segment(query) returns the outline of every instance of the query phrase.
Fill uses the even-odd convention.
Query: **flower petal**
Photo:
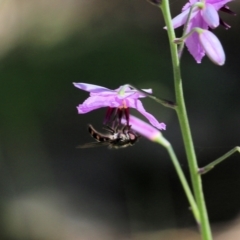
[[[140,134],[140,135],[145,137],[152,141],[153,141],[161,135],[161,132],[155,128],[151,125],[143,121],[138,118],[131,115],[130,114],[129,124],[131,125],[131,129],[132,129]],[[126,124],[126,120],[124,119],[123,118],[123,123]]]
[[[194,33],[189,36],[186,40],[186,45],[190,53],[195,59],[197,63],[201,63],[201,60],[205,54],[205,52],[200,43],[199,40],[198,34],[194,32]],[[207,23],[202,19],[200,12],[198,12],[198,14],[194,19],[193,18],[189,24],[188,28],[191,29],[192,29],[196,27],[200,27],[204,29],[208,29]]]
[[[191,7],[194,3],[198,2],[198,0],[189,0],[189,2],[184,5],[182,9],[182,11],[185,11],[186,9]]]
[[[210,28],[214,28],[218,27],[219,23],[219,16],[217,11],[212,4],[210,4],[206,3],[204,8],[201,10],[201,14],[206,23],[208,24]]]
[[[208,0],[207,2],[213,5],[214,7],[217,11],[229,2],[233,1],[231,0]]]
[[[74,86],[82,90],[90,92],[97,93],[105,91],[114,91],[100,86],[91,84],[83,83],[73,83]]]
[[[124,94],[122,95],[117,93],[121,90],[122,86],[117,89],[113,90],[103,87],[96,85],[84,83],[73,83],[75,87],[76,87],[82,90],[90,92],[90,96],[95,96],[99,95],[104,96],[117,96],[121,99],[127,98],[129,97],[137,99],[138,98],[143,98],[147,96],[138,91],[127,86],[125,88]],[[141,89],[144,91],[151,94],[152,93],[152,89]]]
[[[131,89],[127,90],[126,89],[123,96],[119,95],[117,96],[122,99],[127,98],[135,98],[133,99],[143,98],[147,96],[142,93],[134,89],[133,90]],[[152,93],[152,89],[141,89],[144,91],[150,94]]]
[[[152,125],[161,130],[165,130],[166,129],[166,125],[163,123],[159,123],[156,118],[145,110],[140,100],[135,100],[135,101],[131,99],[129,99],[128,104],[128,106],[134,108],[139,111],[142,115],[146,117]]]
[[[179,27],[185,24],[187,20],[190,8],[189,10],[189,8],[187,9],[178,15],[174,18],[172,20],[172,24],[174,29]],[[196,7],[192,12],[190,19],[194,18],[199,11],[198,7],[197,9]],[[164,29],[167,29],[167,27],[164,27]]]
[[[130,115],[130,119],[129,124],[130,122],[131,127],[134,131],[139,133],[140,135],[145,137],[154,142],[156,142],[162,145],[166,148],[167,148],[171,145],[170,144],[163,136],[161,132],[153,127],[149,124],[141,120],[140,119]],[[126,123],[126,121],[123,122]]]
[[[147,93],[152,94],[153,90],[152,92],[152,89],[142,89],[143,91]],[[146,95],[142,94],[144,93],[138,92],[138,97],[141,98],[146,97]]]
[[[105,107],[109,107],[116,108],[122,106],[123,103],[119,99],[112,96],[107,97],[103,96],[92,96],[88,98],[85,101],[77,107],[78,111],[79,114],[83,114],[99,108]]]
[[[201,44],[205,51],[207,55],[215,64],[219,65],[223,65],[225,62],[225,54],[222,46],[220,42],[216,36],[211,32],[207,30],[203,30],[202,33],[199,33],[199,39]]]
[[[193,33],[186,41],[186,45],[191,55],[193,56],[197,63],[201,63],[202,58],[204,57],[205,53],[202,47],[199,42],[198,35],[197,33]]]
[[[189,10],[190,9],[188,9],[184,11],[172,19],[172,22],[173,28],[177,28],[185,24],[186,21],[188,16]],[[166,26],[165,29],[167,29]]]

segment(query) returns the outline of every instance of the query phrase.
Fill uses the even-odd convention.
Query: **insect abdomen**
[[[92,125],[91,126],[90,124],[88,129],[91,136],[99,142],[106,142],[110,140],[110,138],[103,135],[95,130]]]

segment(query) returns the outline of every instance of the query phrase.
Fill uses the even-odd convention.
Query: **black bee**
[[[127,125],[119,126],[115,128],[110,128],[112,127],[106,126],[104,129],[109,132],[105,134],[100,133],[94,129],[92,125],[88,125],[88,130],[90,134],[96,141],[96,142],[89,143],[82,145],[78,146],[78,148],[85,148],[101,146],[108,146],[108,148],[116,148],[114,149],[122,148],[134,145],[138,140],[140,136],[138,136],[135,132],[131,130],[131,126]]]

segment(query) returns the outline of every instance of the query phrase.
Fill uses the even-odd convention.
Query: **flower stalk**
[[[162,135],[162,133],[151,125],[131,115],[130,114],[129,122],[131,126],[131,128],[142,136],[146,137],[147,138],[151,141],[155,142],[163,146],[168,152],[176,171],[178,176],[186,195],[192,210],[195,219],[198,225],[200,225],[200,216],[198,207],[194,198],[191,190],[178,160],[173,148],[169,141]],[[126,123],[126,119],[125,121],[122,123]]]
[[[238,146],[235,147],[228,152],[226,153],[222,156],[212,162],[206,166],[201,168],[199,168],[198,173],[201,174],[205,174],[211,170],[217,165],[223,161],[228,158],[236,152],[239,152],[240,154],[240,147]]]
[[[159,140],[160,145],[161,144],[166,148],[168,152],[174,166],[179,178],[184,190],[189,202],[192,211],[196,221],[199,226],[200,226],[200,215],[198,207],[190,189],[184,174],[181,168],[180,164],[178,160],[171,144],[162,136],[161,137]],[[163,140],[165,144],[162,144]]]
[[[177,46],[174,42],[174,39],[176,39],[174,30],[172,24],[170,9],[168,0],[163,0],[160,8],[161,8],[166,25],[169,39],[173,70],[175,90],[176,100],[177,105],[176,110],[180,125],[187,157],[190,171],[191,178],[194,194],[199,211],[200,215],[200,229],[203,240],[212,240],[212,236],[209,221],[205,203],[202,187],[201,177],[198,173],[198,166],[192,138],[186,109],[185,104],[182,83],[180,67],[180,63],[178,55]]]
[[[184,37],[187,33],[188,27],[190,20],[190,18],[194,8],[195,8],[197,3],[194,4],[190,7],[189,12],[187,16],[187,19],[183,29],[183,33],[181,38],[185,38]],[[184,46],[184,41],[182,41],[180,45],[178,51],[178,55],[180,59],[181,57],[183,52]]]

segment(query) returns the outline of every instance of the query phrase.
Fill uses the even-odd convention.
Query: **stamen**
[[[225,6],[219,9],[221,11],[232,15],[236,16],[237,14],[229,9],[229,7],[225,5]]]
[[[109,122],[113,122],[116,118],[116,116],[117,108],[112,108],[110,106],[107,110],[103,124],[105,125],[111,123]]]
[[[220,18],[220,25],[221,25],[227,30],[232,27],[229,25]]]
[[[127,126],[129,126],[129,111],[130,113],[129,108],[124,108],[125,118],[126,118]]]
[[[122,108],[118,108],[118,118],[119,124],[121,124],[121,120],[123,115],[123,111]]]

